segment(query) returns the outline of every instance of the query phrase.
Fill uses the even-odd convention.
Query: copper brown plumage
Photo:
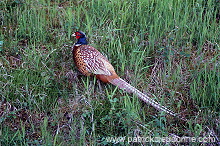
[[[73,48],[73,55],[74,61],[79,71],[83,74],[87,76],[94,75],[101,81],[106,83],[110,83],[128,92],[129,93],[133,93],[135,94],[142,100],[146,103],[152,105],[152,106],[160,111],[163,111],[171,115],[180,117],[177,114],[165,107],[161,105],[131,85],[119,77],[116,73],[113,67],[106,57],[101,54],[98,50],[91,46],[87,45],[87,42],[86,37],[84,33],[80,31],[76,31],[72,36],[75,36],[78,40],[75,44]]]

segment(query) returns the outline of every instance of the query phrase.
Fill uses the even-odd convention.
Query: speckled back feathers
[[[73,54],[75,63],[79,70],[79,71],[88,76],[92,74],[99,75],[103,75],[110,76],[114,74],[116,74],[114,69],[105,56],[104,56],[97,50],[93,47],[88,45],[81,45],[79,46],[74,46]]]

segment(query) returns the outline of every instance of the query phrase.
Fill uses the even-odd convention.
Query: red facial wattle
[[[80,38],[82,34],[81,34],[78,32],[75,33],[76,37],[75,35],[76,39],[79,39]]]
[[[80,35],[76,35],[76,39],[79,39],[81,36]]]

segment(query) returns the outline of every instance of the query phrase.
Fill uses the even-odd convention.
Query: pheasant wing
[[[87,70],[91,73],[96,74],[111,75],[112,73],[111,74],[112,69],[114,72],[114,69],[105,56],[102,55],[99,51],[92,47],[87,45],[86,45],[81,48],[81,53],[80,53],[83,59],[86,64],[86,66]]]

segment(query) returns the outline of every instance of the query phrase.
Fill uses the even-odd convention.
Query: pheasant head
[[[88,43],[87,44],[87,39],[85,33],[81,31],[78,31],[72,34],[72,36],[76,38],[78,41],[74,44],[77,45],[87,45]]]

